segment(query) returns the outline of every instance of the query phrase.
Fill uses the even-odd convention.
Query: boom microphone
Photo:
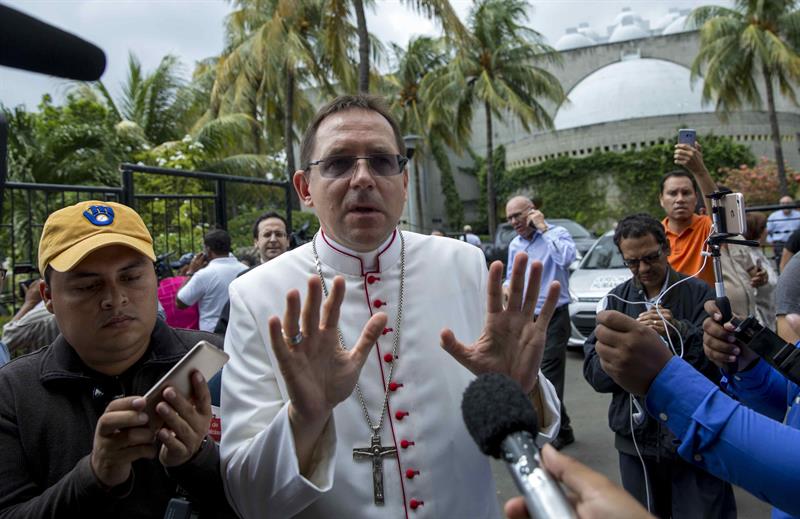
[[[462,413],[467,429],[483,453],[505,461],[518,488],[523,495],[531,519],[568,518],[577,517],[559,485],[541,465],[539,453],[534,440],[538,430],[538,420],[534,408],[518,384],[506,376],[498,374],[483,374],[473,381],[465,391],[462,402]]]
[[[104,72],[106,64],[105,54],[100,48],[78,37],[0,3],[0,65],[65,78],[86,81],[98,80]]]

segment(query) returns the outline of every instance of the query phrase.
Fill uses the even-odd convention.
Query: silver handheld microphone
[[[576,514],[560,486],[544,468],[534,439],[538,429],[538,419],[532,405],[517,383],[505,376],[497,374],[483,374],[473,381],[465,391],[462,402],[462,414],[468,430],[483,453],[505,461],[512,476],[526,503],[530,517],[534,519],[575,519]]]

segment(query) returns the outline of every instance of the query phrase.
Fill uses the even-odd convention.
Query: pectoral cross
[[[371,436],[371,445],[367,448],[357,448],[353,449],[353,456],[354,460],[371,458],[373,478],[374,502],[377,505],[384,505],[384,500],[382,458],[391,455],[396,455],[397,451],[396,447],[390,446],[385,447],[381,446],[381,440],[379,435],[375,434]]]

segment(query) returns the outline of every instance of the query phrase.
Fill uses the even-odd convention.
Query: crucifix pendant
[[[390,446],[385,447],[381,446],[381,440],[378,434],[371,435],[371,443],[370,447],[364,448],[353,448],[353,459],[355,460],[371,458],[373,478],[374,502],[377,505],[384,505],[383,473],[382,466],[384,456],[396,455],[397,451],[396,447]]]

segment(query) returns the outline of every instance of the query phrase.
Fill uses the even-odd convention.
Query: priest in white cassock
[[[487,271],[481,250],[459,240],[443,240],[396,229],[406,201],[408,179],[404,144],[397,126],[379,99],[366,96],[343,96],[319,110],[301,142],[301,169],[292,179],[302,202],[316,210],[322,228],[312,242],[285,254],[235,280],[230,287],[231,317],[224,348],[232,356],[223,373],[221,457],[229,500],[242,517],[389,518],[500,517],[489,460],[479,452],[463,425],[460,406],[463,391],[477,373],[502,372],[517,380],[531,397],[542,425],[538,440],[547,442],[558,430],[558,399],[552,386],[539,372],[548,321],[558,298],[558,284],[549,287],[547,303],[535,323],[532,318],[538,292],[541,264],[531,270],[528,293],[523,297],[526,258],[516,258],[507,309],[502,305],[502,265],[497,263]]]

